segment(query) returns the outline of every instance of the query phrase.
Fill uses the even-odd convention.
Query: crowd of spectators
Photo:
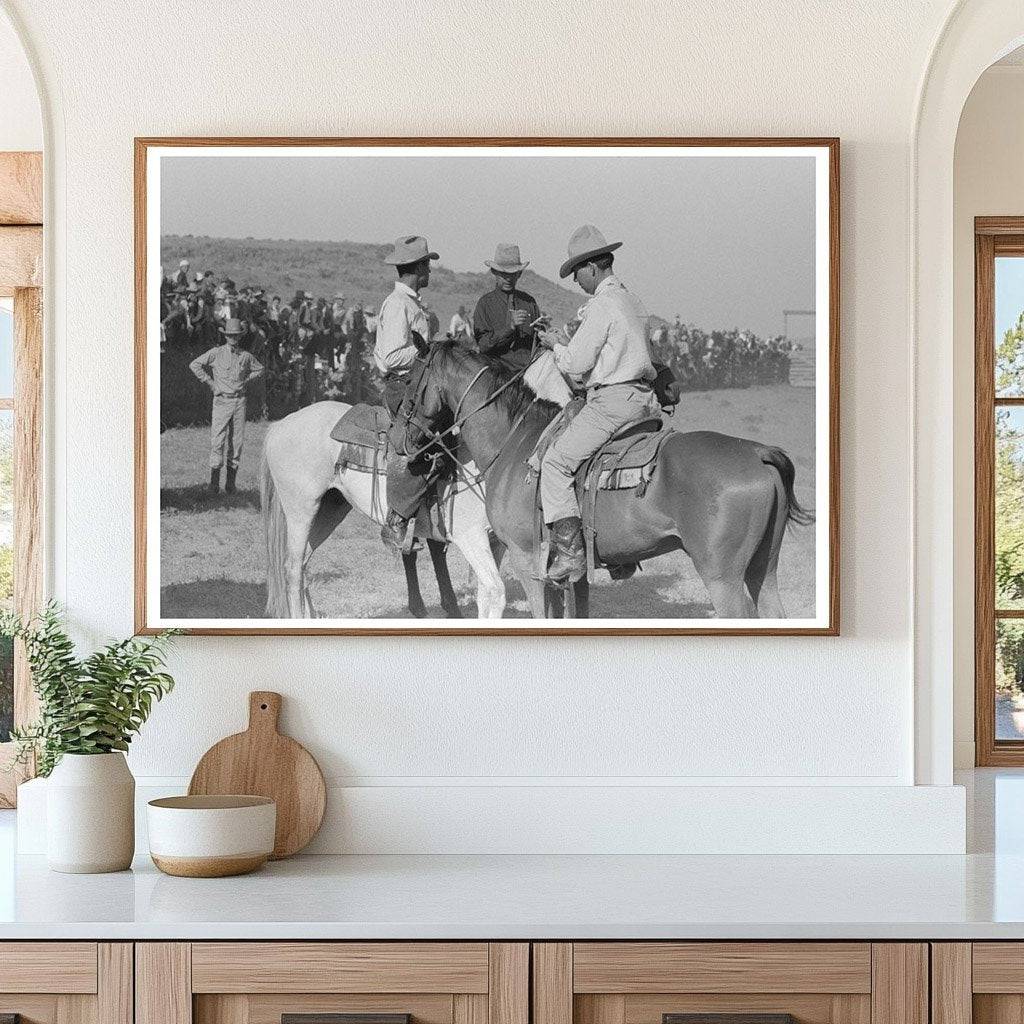
[[[658,323],[651,330],[651,348],[654,359],[669,366],[675,375],[682,391],[711,390],[721,388],[741,388],[757,385],[790,383],[791,352],[799,348],[784,337],[761,338],[748,331],[732,330],[705,331],[691,324],[683,324],[678,316],[672,324]]]
[[[246,284],[239,286],[228,276],[219,276],[212,268],[192,273],[190,262],[183,259],[172,276],[161,275],[162,418],[166,427],[202,422],[205,404],[184,371],[193,357],[221,342],[220,330],[228,319],[239,319],[245,331],[240,344],[263,364],[266,371],[260,395],[250,405],[250,418],[278,418],[297,408],[325,398],[354,402],[377,399],[380,384],[371,358],[376,328],[376,308],[361,301],[350,302],[341,291],[329,298],[298,289],[290,298],[270,294],[260,285]]]
[[[372,358],[377,322],[376,307],[361,300],[351,301],[340,291],[329,298],[298,289],[290,298],[268,293],[261,285],[237,283],[211,269],[192,272],[190,261],[183,259],[171,275],[161,275],[162,420],[166,426],[184,426],[209,420],[208,401],[187,368],[194,357],[221,342],[220,330],[228,318],[240,319],[245,328],[241,346],[252,352],[267,370],[250,406],[249,417],[275,419],[317,400],[332,399],[353,403],[379,400],[380,378]],[[670,323],[653,319],[650,336],[653,359],[670,367],[684,392],[789,382],[791,351],[801,348],[783,337],[761,338],[746,330],[705,331],[677,317]],[[432,337],[441,334],[437,317],[431,314]],[[449,333],[455,330],[460,314],[454,315]]]

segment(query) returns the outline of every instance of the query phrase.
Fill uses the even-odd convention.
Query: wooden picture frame
[[[839,634],[840,598],[840,344],[840,189],[839,140],[835,138],[547,138],[472,137],[460,138],[298,138],[284,137],[226,138],[144,137],[135,139],[135,488],[135,620],[138,633],[152,633],[171,625],[200,635],[497,636],[560,636],[601,635],[834,636]],[[535,151],[556,148],[574,153],[591,148],[643,152],[720,150],[731,157],[755,149],[760,157],[782,149],[822,158],[816,202],[828,226],[823,237],[815,236],[818,295],[827,295],[827,302],[815,315],[817,337],[827,337],[827,353],[818,361],[818,380],[827,380],[816,405],[815,466],[827,465],[827,482],[815,492],[827,498],[827,510],[816,503],[818,548],[827,547],[827,553],[816,564],[816,613],[808,618],[774,620],[759,627],[757,619],[730,620],[718,627],[714,618],[674,625],[672,619],[629,620],[629,626],[617,626],[612,619],[589,625],[582,619],[552,623],[479,620],[459,624],[437,619],[421,622],[362,620],[272,620],[253,618],[250,623],[233,620],[223,626],[211,619],[184,620],[161,615],[152,552],[159,506],[153,499],[148,454],[154,451],[154,422],[150,407],[154,376],[153,256],[160,246],[148,224],[160,206],[160,195],[150,192],[150,181],[159,160],[186,151],[198,157],[231,149],[297,152],[303,149],[361,150],[371,148],[391,151],[414,147],[434,151],[506,148]]]

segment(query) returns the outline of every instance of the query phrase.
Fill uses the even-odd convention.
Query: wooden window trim
[[[14,396],[0,396],[0,409],[17,408],[15,420],[14,519],[15,610],[24,617],[33,614],[41,607],[43,574],[42,533],[42,430],[43,402],[42,263],[43,249],[42,208],[42,157],[40,153],[0,153],[0,296],[14,296]],[[14,724],[23,725],[36,718],[36,703],[23,650],[19,645],[15,652],[14,677]],[[11,769],[14,746],[0,743],[0,807],[14,807],[18,783],[31,776],[31,767]]]
[[[975,762],[978,767],[1024,766],[1024,741],[995,739],[995,632],[997,619],[1024,619],[1024,610],[996,610],[995,605],[994,548],[995,542],[995,407],[1024,406],[1024,398],[995,399],[994,342],[995,259],[999,256],[1024,256],[1024,217],[977,217],[975,221]]]

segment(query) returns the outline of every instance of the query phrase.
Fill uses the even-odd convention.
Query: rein
[[[487,365],[481,367],[463,391],[455,407],[453,424],[443,430],[432,434],[430,440],[410,454],[407,449],[402,454],[411,460],[419,457],[434,445],[439,443],[446,453],[452,454],[442,440],[449,435],[457,436],[463,427],[472,417],[491,405],[500,395],[522,379],[533,364],[534,358],[527,366],[515,373],[484,400],[479,406],[463,416],[462,407],[470,392],[483,375],[493,368]],[[425,383],[426,374],[438,349],[434,348],[431,352],[424,366],[413,404],[413,410],[405,416],[409,424],[414,423],[413,416],[420,404]],[[499,446],[495,455],[484,470],[479,472],[478,481],[489,470],[514,432],[523,421],[531,406],[537,401],[536,397],[528,403],[513,424],[506,439]],[[414,424],[425,434],[431,433],[417,420]]]

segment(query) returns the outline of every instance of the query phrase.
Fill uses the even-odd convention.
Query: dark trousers
[[[392,452],[388,458],[387,469],[387,497],[389,507],[404,519],[413,519],[421,507],[432,493],[436,479],[432,462],[422,458],[410,463],[405,457]]]
[[[404,519],[413,519],[433,488],[436,478],[431,461],[422,457],[412,462],[398,452],[404,449],[404,431],[397,431],[392,434],[392,450],[387,462],[387,497],[389,507]],[[390,374],[383,381],[383,401],[394,419],[397,415],[406,393],[410,377]]]
[[[408,377],[389,374],[383,380],[382,400],[392,417],[396,417],[405,394],[408,381]]]

